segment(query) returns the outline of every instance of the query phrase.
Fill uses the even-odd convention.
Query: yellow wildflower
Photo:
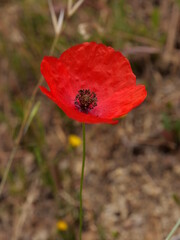
[[[61,220],[60,219],[57,223],[57,229],[60,231],[66,231],[68,228],[68,226],[66,222]]]
[[[72,134],[70,135],[69,136],[69,144],[73,147],[77,147],[81,145],[82,141],[81,140],[77,135]]]

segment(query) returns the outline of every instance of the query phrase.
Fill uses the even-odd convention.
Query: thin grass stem
[[[43,77],[41,76],[38,81],[37,84],[34,89],[27,107],[26,110],[19,132],[15,141],[14,146],[11,152],[3,175],[2,180],[0,184],[0,197],[3,191],[4,187],[4,186],[7,180],[8,175],[10,170],[15,156],[18,149],[20,143],[22,139],[26,132],[27,128],[28,127],[26,127],[33,107],[34,101],[35,103],[35,98],[39,89],[39,87],[42,83],[43,81]],[[59,30],[59,34],[54,36],[54,39],[51,46],[49,53],[49,55],[52,55],[54,52],[56,45],[58,41],[59,35],[61,31],[63,23],[64,15],[64,11],[63,11],[60,16],[61,16],[61,20],[60,18],[58,24]],[[75,10],[71,16],[76,12],[79,7],[75,9]]]
[[[2,180],[0,184],[0,197],[2,193],[10,170],[15,156],[22,138],[25,134],[26,133],[25,129],[27,129],[26,124],[27,126],[28,121],[33,105],[35,101],[35,98],[39,89],[39,87],[42,83],[43,81],[43,77],[41,76],[38,81],[34,89],[30,100],[29,101],[25,115],[22,123],[17,137],[13,148],[12,150],[6,166],[5,171],[3,175]],[[52,55],[55,49],[55,47],[58,41],[58,36],[55,36],[50,49],[49,54],[50,55]]]
[[[173,228],[165,240],[170,240],[173,235],[180,225],[180,217],[179,219],[176,224],[175,224]]]

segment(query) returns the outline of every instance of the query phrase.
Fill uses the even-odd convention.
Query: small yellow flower
[[[69,143],[72,147],[76,147],[80,146],[82,142],[80,138],[76,135],[71,134],[70,136],[69,134]]]
[[[66,222],[61,220],[57,222],[57,229],[60,231],[66,231],[68,228],[68,226]]]

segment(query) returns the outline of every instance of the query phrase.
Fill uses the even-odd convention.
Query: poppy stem
[[[83,134],[83,157],[82,166],[81,175],[80,190],[80,203],[79,218],[79,240],[83,239],[82,238],[82,232],[83,216],[83,202],[82,197],[83,183],[84,175],[85,159],[86,149],[85,134],[85,123],[82,124]]]

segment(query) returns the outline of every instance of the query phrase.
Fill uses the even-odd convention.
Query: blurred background
[[[74,4],[68,11],[67,4],[71,5],[71,1],[53,0],[53,8],[57,17],[64,10],[64,17],[61,32],[55,46],[53,55],[58,57],[65,50],[73,45],[87,41],[101,42],[122,52],[130,61],[133,70],[137,77],[137,83],[145,84],[148,92],[148,96],[144,103],[120,120],[119,124],[114,126],[102,124],[92,125],[87,125],[87,152],[84,187],[84,216],[83,239],[92,240],[160,240],[165,238],[180,216],[180,70],[180,0],[132,0],[88,0],[80,1],[81,6],[73,12]],[[2,181],[10,156],[14,158],[4,188],[0,197],[0,240],[76,240],[78,231],[79,191],[82,156],[82,150],[81,137],[82,133],[81,124],[68,118],[55,104],[48,99],[38,90],[29,119],[12,155],[29,102],[40,75],[40,64],[43,57],[48,55],[55,35],[48,4],[46,0],[0,0],[0,180]],[[174,240],[180,239],[180,232],[176,231]]]

